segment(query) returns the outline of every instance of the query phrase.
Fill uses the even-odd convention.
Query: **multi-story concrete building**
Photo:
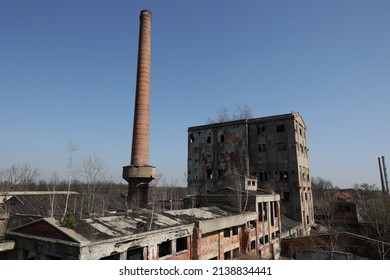
[[[286,114],[260,118],[238,120],[220,123],[215,123],[188,128],[188,188],[189,194],[195,195],[213,192],[225,186],[228,179],[228,186],[232,188],[232,175],[257,177],[258,183],[258,188],[276,192],[281,196],[281,213],[289,218],[302,222],[306,231],[302,234],[308,234],[314,222],[313,207],[307,140],[306,135],[307,129],[302,117],[299,113]],[[235,187],[242,187],[238,179]]]

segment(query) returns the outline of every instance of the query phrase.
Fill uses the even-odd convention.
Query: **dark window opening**
[[[224,237],[230,237],[230,228],[228,228],[226,229],[223,230]]]
[[[282,180],[288,180],[289,179],[288,174],[288,172],[286,171],[284,172],[280,172],[279,175],[279,179]]]
[[[131,249],[127,251],[127,260],[143,260],[143,248],[134,248],[136,249]]]
[[[280,124],[279,126],[278,124],[276,128],[277,132],[284,132],[285,130],[285,125],[284,124]]]
[[[256,248],[256,241],[254,240],[252,241],[251,242],[251,250],[255,250]]]
[[[306,216],[307,220],[307,224],[309,224],[309,216],[308,215]]]
[[[264,240],[265,244],[269,242],[269,237],[267,234],[264,238]]]
[[[208,136],[207,139],[207,143],[211,143],[211,136]]]
[[[265,152],[266,150],[266,144],[259,144],[258,147],[258,152]]]
[[[236,226],[237,227],[233,227],[232,230],[232,235],[238,235],[238,227]]]
[[[163,257],[172,254],[172,241],[170,240],[163,242],[160,244],[159,245],[159,257]]]
[[[184,251],[187,250],[187,244],[188,246],[187,241],[188,237],[182,237],[184,238],[180,238],[176,240],[176,252]]]
[[[282,201],[285,202],[290,202],[290,193],[288,192],[283,192],[283,194]]]
[[[207,178],[208,179],[212,179],[213,178],[213,174],[212,169],[208,169],[207,172],[207,176],[206,174]]]
[[[257,133],[260,134],[265,131],[265,126],[258,126],[257,129]]]
[[[227,260],[231,259],[231,255],[230,251],[226,252],[224,254],[224,259]]]
[[[118,253],[116,253],[109,256],[103,257],[99,260],[120,260],[120,254]]]
[[[256,226],[256,222],[257,221],[253,220],[249,222],[249,227],[250,229],[254,229]]]
[[[220,141],[222,144],[225,140],[225,139],[224,135],[221,135],[220,137]]]
[[[194,139],[195,141],[193,134],[190,134],[189,141],[190,143],[194,143]]]
[[[271,202],[271,208],[270,206],[271,210],[270,208],[271,212],[270,214],[271,218],[270,216],[271,220],[271,225],[274,226],[274,205],[273,207],[274,202]]]

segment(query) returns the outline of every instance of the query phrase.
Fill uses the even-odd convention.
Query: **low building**
[[[73,229],[64,227],[54,218],[34,216],[34,218],[24,215],[14,217],[17,223],[12,223],[5,233],[5,240],[12,243],[12,247],[0,254],[1,259],[115,259],[119,260],[126,259],[154,260],[159,259],[171,260],[210,259],[235,259],[246,255],[250,255],[265,259],[278,259],[280,254],[280,234],[281,230],[280,217],[279,195],[273,194],[255,194],[251,193],[248,197],[246,210],[239,213],[230,205],[221,203],[197,208],[167,211],[159,214],[147,209],[119,211],[108,211],[105,216],[84,218],[77,221],[77,226]],[[224,190],[224,197],[228,197],[229,190]],[[214,198],[218,198],[219,194],[215,194]],[[17,194],[14,199],[18,200]]]

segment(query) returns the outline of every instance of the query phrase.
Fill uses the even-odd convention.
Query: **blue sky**
[[[0,170],[15,164],[28,164],[39,169],[42,178],[49,178],[54,170],[63,178],[67,177],[68,146],[71,141],[78,145],[77,162],[95,153],[103,158],[115,182],[120,182],[122,166],[129,164],[133,115],[138,41],[139,13],[146,8],[153,12],[152,35],[152,62],[150,164],[154,165],[166,181],[185,186],[184,175],[186,168],[187,146],[187,127],[205,124],[208,117],[216,118],[218,109],[225,107],[233,113],[236,104],[248,104],[255,118],[299,111],[308,127],[309,156],[312,176],[319,176],[332,181],[334,185],[345,188],[357,183],[380,184],[377,157],[385,156],[390,169],[389,129],[390,63],[390,1],[369,0],[283,1],[248,0],[244,1],[213,0],[181,1],[103,1],[95,0],[73,1],[22,1],[0,0]]]

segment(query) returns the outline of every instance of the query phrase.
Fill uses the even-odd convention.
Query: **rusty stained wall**
[[[267,118],[249,120],[250,158],[250,174],[258,178],[258,187],[273,190],[282,195],[282,213],[290,218],[303,222],[307,228],[314,224],[314,215],[313,211],[307,139],[307,128],[302,118],[298,113],[290,114]]]
[[[307,131],[306,125],[299,113],[292,113],[283,115],[213,124],[188,128],[188,194],[197,194],[215,190],[218,186],[221,177],[228,172],[236,172],[242,175],[252,175],[258,177],[258,187],[275,191],[281,195],[282,202],[281,207],[282,213],[288,217],[303,223],[308,233],[314,222],[314,216],[308,154]]]
[[[215,190],[217,186],[218,179],[222,178],[224,175],[235,174],[246,175],[249,171],[249,165],[246,125],[242,125],[238,123],[227,126],[211,126],[210,128],[189,130],[188,155],[188,185],[190,193],[197,194]]]

